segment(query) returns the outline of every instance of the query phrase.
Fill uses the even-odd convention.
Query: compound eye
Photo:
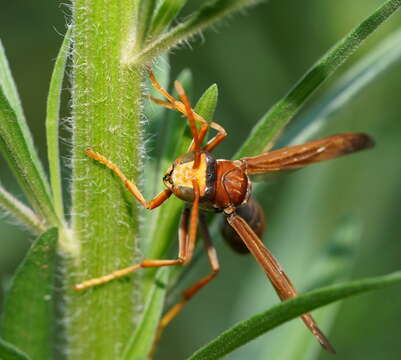
[[[168,183],[172,184],[172,182],[170,174],[166,174],[163,178],[164,183],[165,182],[169,182]]]
[[[173,184],[172,178],[173,168],[172,168],[170,169],[166,172],[166,173],[163,178],[163,181],[166,183]]]

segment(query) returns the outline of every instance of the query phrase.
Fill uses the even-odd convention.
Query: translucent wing
[[[374,143],[373,139],[367,135],[362,133],[347,133],[332,136],[298,145],[287,147],[253,157],[242,158],[241,160],[246,163],[246,170],[248,175],[257,175],[286,170],[298,169],[311,164],[331,159],[372,147]]]
[[[263,269],[276,291],[281,300],[286,300],[297,296],[297,292],[282,268],[274,257],[246,222],[245,220],[235,213],[233,213],[227,216],[227,221],[233,228],[241,238],[254,257]],[[325,336],[318,327],[311,314],[307,313],[301,316],[301,317],[305,324],[315,336],[321,345],[330,352],[335,353],[334,349]]]

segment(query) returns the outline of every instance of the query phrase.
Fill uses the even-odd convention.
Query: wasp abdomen
[[[266,225],[264,218],[264,213],[261,207],[256,200],[250,197],[247,203],[243,205],[236,210],[236,213],[244,219],[252,229],[258,236],[260,238],[262,238]],[[227,223],[226,219],[222,219],[223,221],[221,225],[221,234],[225,240],[233,250],[239,253],[244,254],[250,253],[242,240],[232,227]]]

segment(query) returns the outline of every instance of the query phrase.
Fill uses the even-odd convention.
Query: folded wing
[[[246,163],[246,170],[248,175],[255,175],[284,170],[288,170],[300,168],[315,163],[331,159],[372,147],[374,143],[373,139],[369,136],[363,133],[348,133],[335,135],[318,140],[299,145],[292,146],[280,149],[253,157],[242,158],[241,160]]]
[[[262,268],[272,284],[281,300],[286,300],[297,296],[297,292],[282,268],[274,257],[254,232],[244,219],[234,212],[226,217],[228,222],[241,238],[246,246]],[[311,314],[307,313],[300,316],[306,325],[324,348],[331,353],[335,353],[335,350],[322,332],[318,327]]]

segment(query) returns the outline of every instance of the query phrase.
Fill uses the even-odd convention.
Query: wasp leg
[[[140,203],[144,208],[151,210],[159,206],[170,197],[172,193],[171,190],[167,189],[163,191],[148,202],[145,200],[142,194],[134,183],[127,178],[124,174],[119,168],[119,167],[102,155],[93,151],[89,147],[86,151],[87,155],[92,158],[106,166],[116,174],[121,179],[125,186]]]
[[[190,108],[192,112],[193,116],[195,120],[201,123],[201,127],[198,136],[200,145],[205,137],[210,126],[219,133],[209,141],[205,146],[204,151],[210,151],[216,147],[227,135],[225,129],[220,125],[214,122],[209,123],[201,116],[194,111],[194,109]],[[169,109],[178,111],[188,118],[190,116],[183,102],[177,100],[170,94],[159,84],[154,75],[152,71],[148,68],[148,74],[153,86],[159,93],[168,99],[168,101],[164,101],[150,96],[150,99],[156,103]],[[188,151],[195,151],[195,142],[193,141],[189,147]]]
[[[198,293],[201,289],[218,275],[219,269],[219,264],[216,251],[213,245],[207,226],[206,220],[203,214],[200,214],[199,219],[199,226],[204,243],[205,248],[208,256],[212,272],[195,283],[187,289],[182,293],[182,299],[167,312],[162,318],[159,324],[155,340],[155,344],[157,343],[166,327],[179,313],[186,305],[192,297]]]
[[[179,251],[178,258],[173,260],[145,259],[139,264],[115,271],[106,275],[88,280],[74,286],[74,290],[83,290],[87,288],[99,285],[129,274],[141,268],[151,268],[176,265],[182,264],[185,265],[192,259],[196,237],[196,233],[198,220],[199,204],[199,185],[194,181],[195,198],[192,207],[189,228],[189,237],[185,236],[180,236],[179,243]],[[188,215],[186,211],[183,212],[182,227],[186,227]]]

